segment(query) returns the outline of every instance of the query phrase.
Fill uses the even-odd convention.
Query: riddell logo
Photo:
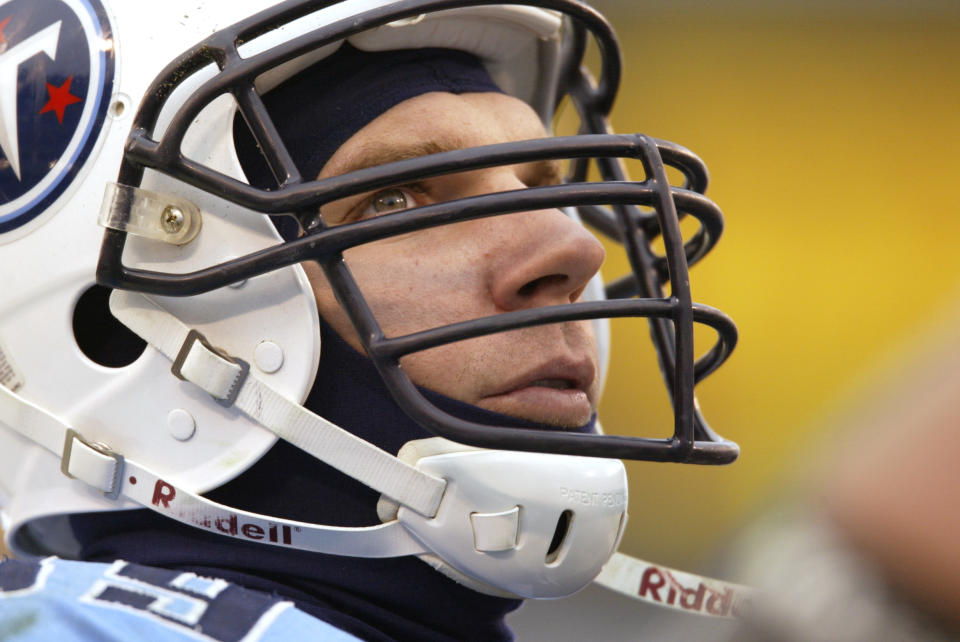
[[[250,540],[258,541],[262,540],[278,544],[292,545],[292,528],[288,525],[271,524],[265,528],[255,523],[240,523],[237,515],[233,514],[228,517],[218,517],[212,520],[210,516],[192,516],[190,521],[196,525],[207,530]],[[162,480],[157,480],[155,485],[151,503],[155,506],[170,510],[170,505],[176,497],[176,488]]]
[[[649,565],[643,572],[638,591],[639,597],[647,597],[668,605],[677,605],[688,610],[716,616],[738,615],[738,609],[743,595],[735,593],[732,587],[726,587],[721,591],[709,587],[700,581],[695,588],[684,587],[668,570]],[[665,597],[660,593],[665,588]]]

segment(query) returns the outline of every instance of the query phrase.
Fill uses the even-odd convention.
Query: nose
[[[494,250],[496,257],[490,286],[494,302],[498,308],[506,311],[562,304],[577,301],[589,281],[598,271],[604,260],[605,251],[601,243],[578,221],[556,209],[506,215],[489,219],[500,225],[499,233],[500,247]]]

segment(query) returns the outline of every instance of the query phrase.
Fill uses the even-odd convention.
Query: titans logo
[[[68,187],[90,155],[105,117],[112,87],[114,67],[113,37],[105,11],[97,0],[12,0],[0,3],[0,235],[28,223],[50,206]]]

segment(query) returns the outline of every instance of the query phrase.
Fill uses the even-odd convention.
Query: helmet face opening
[[[721,211],[703,195],[707,185],[707,169],[695,155],[678,145],[640,135],[611,135],[607,118],[620,77],[619,51],[612,30],[597,13],[575,2],[559,0],[526,3],[562,13],[565,42],[559,52],[558,79],[550,104],[569,96],[581,120],[581,135],[512,142],[441,152],[320,179],[301,175],[256,87],[267,73],[359,33],[445,10],[487,4],[447,0],[411,0],[378,7],[331,23],[258,52],[242,56],[243,44],[310,14],[313,2],[285,3],[213,35],[177,59],[158,76],[136,113],[116,183],[138,189],[146,172],[157,172],[235,205],[264,214],[294,216],[302,230],[299,237],[235,258],[182,273],[128,266],[122,261],[130,228],[113,224],[105,233],[96,277],[103,286],[182,298],[214,290],[308,260],[319,264],[368,354],[402,410],[432,432],[466,444],[488,448],[706,464],[731,463],[738,455],[738,446],[714,434],[697,409],[693,386],[727,359],[736,342],[736,327],[723,313],[692,301],[687,270],[713,247],[724,229]],[[496,333],[549,324],[617,317],[647,318],[675,415],[672,437],[656,439],[484,425],[452,417],[429,402],[402,369],[400,358],[423,350]],[[421,230],[545,208],[575,209],[584,222],[609,240],[624,245],[632,273],[606,286],[606,299],[518,310],[396,336],[386,334],[342,255],[353,247]],[[479,169],[554,159],[570,160],[571,173],[563,184],[485,194],[430,204],[343,225],[328,225],[323,218],[324,206],[339,199],[423,179]],[[221,96],[230,94],[278,183],[275,189],[260,189],[185,156],[181,148],[190,126],[205,107]],[[595,40],[602,55],[601,76],[596,84],[580,66],[588,36]],[[182,83],[214,64],[218,71],[175,106],[166,103]],[[693,323],[705,324],[717,331],[717,343],[698,359],[694,358]],[[622,159],[638,160],[644,171],[643,181],[627,180]],[[685,241],[678,222],[687,215],[699,221],[698,230]],[[683,187],[669,184],[667,166],[684,176]],[[587,182],[587,167],[594,162],[602,181]],[[651,244],[660,237],[664,251],[658,256]],[[163,110],[173,110],[162,128],[158,126]]]

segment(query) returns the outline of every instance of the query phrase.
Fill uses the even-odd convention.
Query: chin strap
[[[371,527],[353,528],[325,526],[277,518],[235,509],[206,499],[161,477],[146,467],[113,451],[105,445],[87,441],[66,423],[3,386],[0,386],[0,422],[61,458],[61,470],[67,476],[84,482],[110,499],[124,498],[186,524],[218,534],[314,552],[364,557],[394,557],[428,552],[397,520]]]
[[[755,591],[745,586],[672,569],[634,558],[618,552],[608,561],[599,575],[594,579],[594,583],[645,603],[711,617],[736,618],[744,611]]]
[[[260,425],[317,458],[427,518],[436,515],[447,482],[423,472],[289,400],[250,372],[247,364],[212,347],[204,337],[143,295],[115,290],[111,303],[112,312],[135,333],[174,362],[172,372],[208,392],[219,404],[236,407]],[[63,474],[87,483],[112,501],[123,497],[186,524],[215,533],[315,552],[364,557],[394,557],[429,552],[396,520],[372,527],[352,528],[317,525],[247,512],[216,503],[178,486],[175,479],[164,479],[148,468],[112,450],[108,445],[91,442],[72,426],[0,384],[0,422],[59,457]]]
[[[199,333],[142,294],[117,290],[111,296],[111,312],[126,326],[173,362],[172,371],[177,377],[195,384],[224,406],[234,406],[264,428],[334,468],[427,517],[435,515],[446,485],[445,481],[422,472],[285,397],[255,375],[244,361],[232,357],[215,348]]]

